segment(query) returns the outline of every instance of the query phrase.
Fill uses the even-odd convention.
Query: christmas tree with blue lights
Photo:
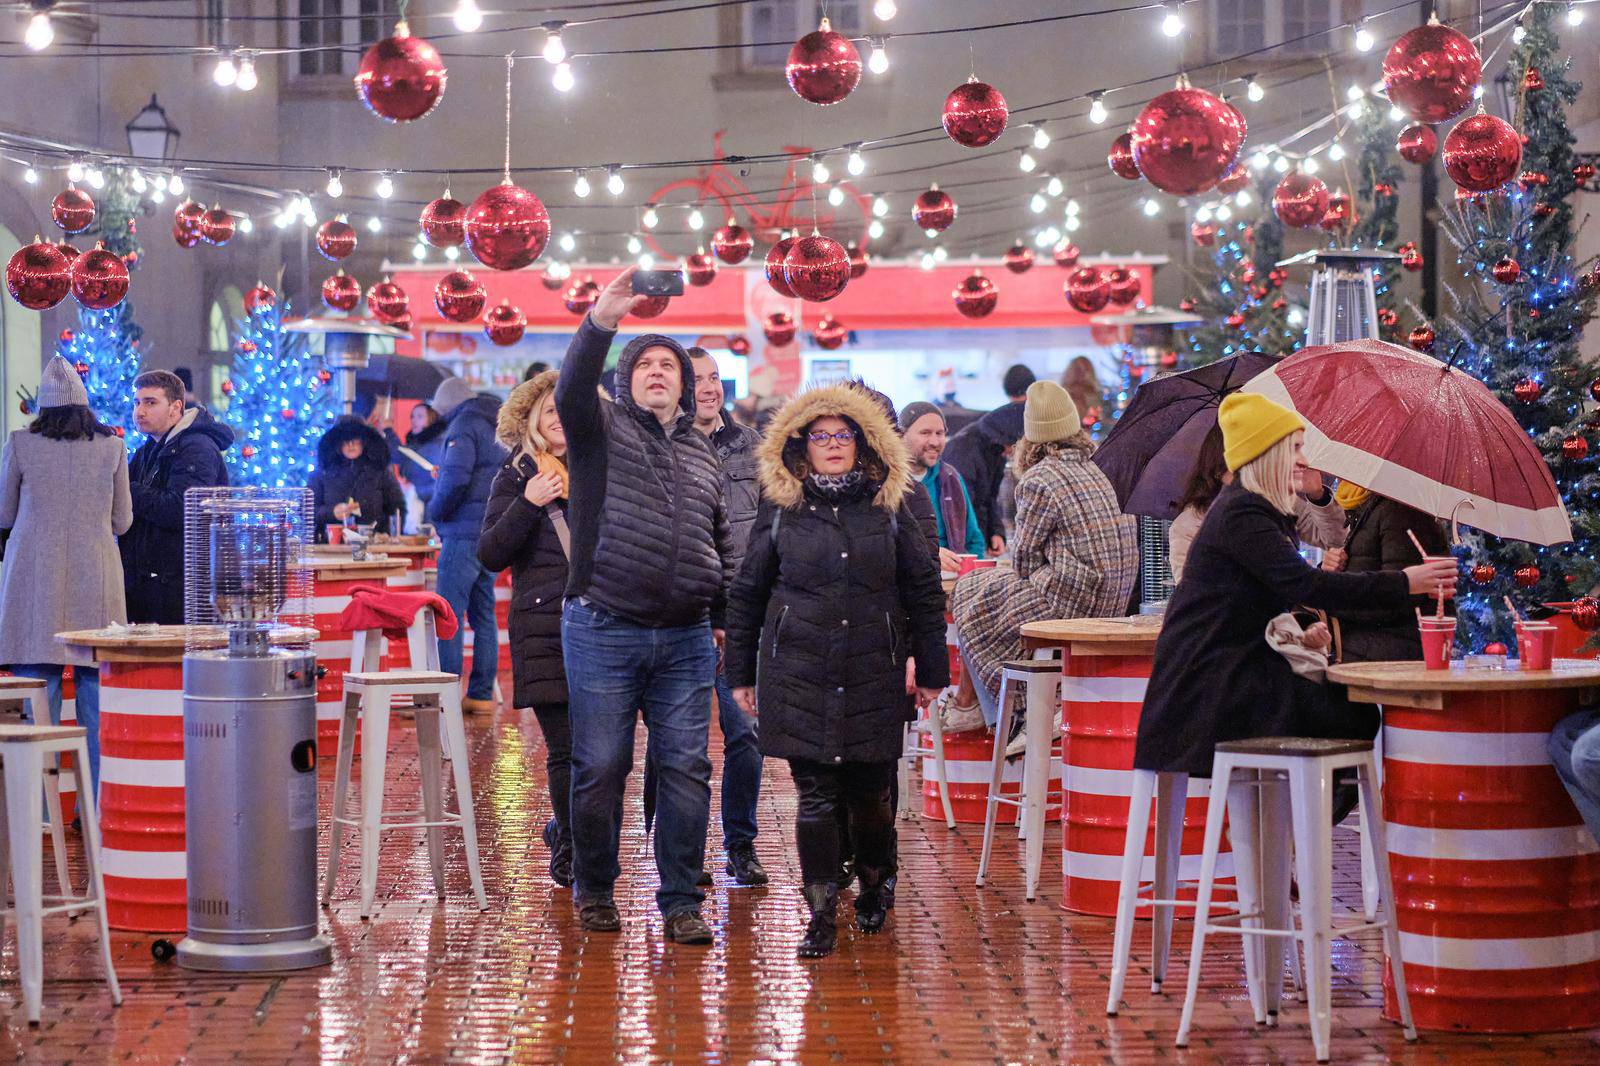
[[[101,421],[117,430],[127,441],[131,451],[143,440],[135,428],[132,416],[134,397],[133,381],[141,370],[143,332],[135,320],[131,296],[108,310],[79,309],[77,326],[62,330],[56,351],[77,369],[87,388],[90,406]],[[123,258],[131,273],[138,269],[140,254],[135,217],[141,200],[132,190],[128,174],[120,170],[110,173],[103,189],[92,192],[96,207],[96,219],[89,230],[72,239],[81,250],[92,248],[97,241],[107,249]]]
[[[259,303],[237,324],[232,373],[224,388],[230,399],[224,421],[237,433],[237,445],[225,453],[232,484],[268,487],[305,486],[316,464],[317,443],[337,417],[339,407],[331,375],[310,351],[306,334],[287,331],[283,326],[287,305],[279,300]]]
[[[1492,640],[1512,644],[1511,620],[1502,607],[1507,594],[1524,612],[1546,603],[1571,601],[1592,591],[1600,574],[1594,555],[1600,524],[1600,424],[1589,410],[1591,397],[1600,400],[1600,367],[1579,353],[1582,330],[1595,311],[1596,275],[1584,276],[1574,254],[1572,196],[1593,171],[1580,169],[1565,111],[1579,96],[1580,84],[1569,77],[1570,60],[1559,55],[1558,7],[1539,3],[1522,14],[1523,39],[1512,48],[1508,70],[1521,87],[1511,118],[1525,138],[1520,177],[1495,192],[1459,201],[1445,210],[1444,226],[1456,248],[1466,282],[1451,289],[1454,310],[1442,317],[1436,353],[1481,378],[1525,427],[1545,457],[1571,517],[1574,541],[1548,548],[1486,536],[1473,536],[1468,561],[1473,573],[1457,601],[1467,647],[1475,651]]]

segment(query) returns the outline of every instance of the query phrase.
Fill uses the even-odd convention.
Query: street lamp
[[[180,131],[172,125],[168,116],[153,94],[149,103],[127,123],[125,127],[130,154],[136,158],[162,162],[172,159],[176,154]]]

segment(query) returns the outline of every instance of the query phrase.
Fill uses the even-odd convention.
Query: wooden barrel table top
[[[1351,700],[1380,704],[1395,703],[1417,706],[1419,698],[1437,705],[1442,694],[1469,692],[1505,692],[1537,690],[1600,688],[1600,660],[1557,659],[1551,669],[1541,671],[1471,666],[1454,662],[1448,670],[1428,670],[1419,662],[1378,662],[1332,665],[1328,671],[1328,680],[1348,686]]]
[[[88,649],[98,661],[136,662],[181,659],[188,647],[219,648],[227,645],[226,629],[220,626],[191,627],[184,625],[161,625],[140,628],[122,627],[57,632],[55,638],[58,643]],[[270,636],[270,643],[277,645],[309,644],[317,638],[317,631],[313,628],[288,626],[275,629]]]
[[[1092,618],[1044,620],[1026,623],[1020,628],[1025,650],[1051,647],[1071,647],[1077,645],[1092,645],[1095,651],[1105,654],[1152,654],[1161,630],[1161,616],[1132,616],[1117,618]]]
[[[378,580],[401,576],[409,569],[409,563],[405,558],[374,555],[364,560],[353,560],[346,555],[338,557],[306,557],[300,561],[303,566],[311,570],[316,580],[355,580],[359,579]]]
[[[386,541],[367,545],[376,558],[381,555],[396,556],[423,555],[437,553],[442,545],[437,542],[400,542]],[[316,544],[309,547],[308,552],[311,556],[321,558],[326,557],[350,559],[352,546],[345,544],[330,545],[326,544]]]

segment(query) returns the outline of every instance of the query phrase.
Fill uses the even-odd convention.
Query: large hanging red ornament
[[[1582,631],[1593,631],[1600,627],[1600,600],[1586,595],[1574,602],[1571,611],[1572,620]]]
[[[1234,165],[1247,131],[1242,115],[1216,96],[1181,82],[1179,87],[1161,94],[1145,106],[1132,126],[1132,152],[1140,174],[1154,186],[1173,195],[1192,195],[1209,189]]]
[[[71,289],[71,264],[57,246],[36,238],[35,242],[19,249],[9,260],[6,270],[6,282],[9,293],[20,305],[36,311],[49,309],[62,301]]]
[[[236,231],[236,222],[231,213],[219,206],[215,206],[205,212],[200,227],[200,235],[205,242],[214,246],[224,246],[232,237]]]
[[[1525,377],[1514,384],[1512,390],[1514,397],[1521,402],[1530,403],[1538,400],[1542,394],[1542,384],[1535,379]]]
[[[1502,185],[1517,173],[1522,159],[1522,144],[1516,130],[1502,119],[1485,113],[1478,113],[1456,124],[1445,137],[1442,154],[1446,172],[1457,185],[1473,192],[1489,192]]]
[[[813,340],[822,348],[826,350],[834,350],[840,348],[848,337],[848,329],[838,322],[830,315],[825,315],[812,330]]]
[[[748,356],[752,350],[752,346],[748,337],[742,334],[737,334],[730,337],[727,342],[729,351],[737,356]]]
[[[1141,281],[1135,273],[1124,267],[1115,267],[1106,274],[1110,302],[1117,306],[1128,306],[1136,302],[1141,294]]]
[[[96,209],[93,199],[85,192],[70,185],[66,189],[57,194],[51,204],[51,216],[56,225],[66,233],[74,234],[87,230],[94,220]]]
[[[921,229],[942,232],[952,224],[957,215],[957,206],[950,196],[941,190],[936,183],[917,197],[912,212],[913,222]]]
[[[1272,204],[1274,213],[1285,225],[1296,228],[1308,228],[1316,225],[1326,213],[1329,200],[1329,193],[1325,184],[1319,178],[1297,171],[1285,176],[1274,191]]]
[[[1513,573],[1513,579],[1518,586],[1526,588],[1537,584],[1541,575],[1539,567],[1528,565],[1517,568]]]
[[[1211,223],[1196,222],[1191,225],[1190,234],[1195,245],[1201,247],[1210,247],[1214,245],[1218,227]]]
[[[796,298],[796,293],[789,287],[785,274],[784,263],[788,253],[795,243],[796,238],[787,235],[774,245],[767,254],[764,264],[766,280],[771,288],[780,295],[789,298]]]
[[[322,282],[321,293],[327,306],[338,311],[349,312],[355,309],[362,295],[360,284],[355,278],[345,274],[342,269]]]
[[[537,260],[547,245],[550,232],[549,214],[539,198],[530,192],[506,181],[487,190],[478,196],[467,210],[464,222],[465,244],[479,262],[496,270],[517,270]]]
[[[942,116],[942,125],[948,136],[957,143],[970,148],[984,147],[996,141],[1006,129],[1009,112],[1004,96],[991,85],[977,80],[975,74],[966,82],[950,92],[945,100]]]
[[[797,326],[792,316],[785,312],[780,311],[771,313],[767,316],[763,324],[763,334],[770,345],[781,347],[790,344],[796,336]]]
[[[685,258],[685,273],[686,279],[691,286],[702,287],[712,284],[717,274],[717,266],[713,257],[703,252],[698,252]]]
[[[194,248],[201,242],[201,236],[198,229],[194,229],[175,223],[172,232],[175,243],[184,248]]]
[[[129,272],[121,257],[105,249],[103,243],[80,255],[70,266],[71,290],[76,300],[85,308],[92,310],[106,310],[120,304],[129,290]]]
[[[568,275],[561,273],[552,266],[548,266],[540,272],[541,285],[548,291],[558,291],[566,284]]]
[[[1355,221],[1350,197],[1342,191],[1330,193],[1327,208],[1318,224],[1320,228],[1330,232],[1350,224]]]
[[[1070,306],[1082,314],[1094,314],[1104,309],[1110,300],[1110,284],[1098,268],[1091,266],[1084,266],[1073,271],[1064,285],[1064,291]]]
[[[1501,284],[1510,285],[1517,283],[1521,274],[1520,264],[1513,258],[1506,256],[1496,261],[1491,268],[1491,273],[1495,280]]]
[[[243,301],[247,313],[252,314],[271,309],[276,305],[277,295],[274,290],[262,283],[258,283],[244,294]]]
[[[736,265],[748,258],[754,248],[754,241],[749,231],[731,221],[714,232],[711,239],[711,249],[713,254],[725,264]]]
[[[998,298],[998,291],[993,281],[977,270],[959,282],[952,295],[957,311],[965,317],[976,319],[986,317],[996,309]]]
[[[204,221],[206,210],[204,206],[191,200],[187,200],[174,209],[174,227],[193,233],[198,240]]]
[[[869,260],[866,250],[860,247],[857,243],[852,241],[846,247],[850,265],[850,279],[855,280],[864,275],[869,267]]]
[[[433,247],[448,247],[461,245],[465,239],[464,226],[466,207],[463,203],[447,195],[434,199],[424,206],[419,217],[419,227],[422,238]]]
[[[1076,267],[1081,256],[1081,251],[1077,245],[1068,240],[1062,240],[1052,249],[1052,258],[1056,265],[1064,269],[1072,269]]]
[[[1132,131],[1121,133],[1114,141],[1107,155],[1107,162],[1111,171],[1118,176],[1128,180],[1137,180],[1142,177],[1132,148]]]
[[[486,287],[467,270],[455,270],[445,275],[436,283],[434,291],[436,307],[443,318],[453,323],[466,323],[482,315],[487,299]]]
[[[1232,195],[1244,190],[1249,187],[1251,179],[1247,167],[1237,162],[1217,182],[1216,190],[1219,194]]]
[[[1455,29],[1430,21],[1403,34],[1390,49],[1383,62],[1383,77],[1386,94],[1391,103],[1417,122],[1438,123],[1455,117],[1469,106],[1482,75],[1482,59],[1470,39]]]
[[[57,246],[67,258],[69,264],[77,259],[78,256],[82,254],[81,250],[67,241],[57,242]]]
[[[670,301],[667,296],[655,296],[644,299],[634,306],[628,313],[633,317],[643,319],[651,319],[659,316],[668,308]]]
[[[1018,239],[1003,255],[1004,266],[1013,273],[1021,274],[1031,269],[1035,261],[1034,252]]]
[[[323,257],[331,261],[341,261],[355,251],[357,244],[357,232],[343,217],[328,219],[319,226],[316,236],[316,244]]]
[[[1431,351],[1436,341],[1436,333],[1432,328],[1426,325],[1413,328],[1409,333],[1408,342],[1413,349],[1426,353]]]
[[[362,58],[354,81],[358,94],[369,110],[379,117],[392,122],[414,121],[428,114],[437,105],[446,88],[447,72],[437,49],[425,39],[412,37],[405,21],[395,26],[394,35],[379,41],[368,49]]]
[[[510,346],[521,340],[526,330],[527,320],[524,313],[507,300],[486,312],[484,331],[486,337],[496,346]]]
[[[594,304],[598,295],[598,289],[592,290],[579,283],[569,288],[563,298],[564,305],[568,311],[576,315],[583,316]]]
[[[787,80],[792,90],[803,99],[818,105],[831,105],[842,101],[858,84],[862,75],[862,60],[854,44],[847,38],[832,30],[828,19],[823,18],[818,30],[804,35],[790,50],[785,69]]]
[[[409,297],[405,290],[395,283],[388,276],[370,287],[365,295],[368,312],[372,317],[385,324],[390,324],[409,312]]]
[[[788,287],[800,298],[814,302],[823,302],[833,299],[843,292],[850,278],[851,267],[848,253],[840,243],[828,237],[814,233],[795,242],[784,258],[784,273]]]

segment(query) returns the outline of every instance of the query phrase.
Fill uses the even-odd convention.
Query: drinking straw
[[[1517,621],[1523,621],[1522,616],[1507,594],[1503,599],[1506,605],[1512,614]]]
[[[1442,619],[1444,617],[1443,613],[1445,597],[1444,587],[1442,584],[1437,587],[1437,605],[1436,618]]]
[[[1414,607],[1418,623],[1420,628],[1423,622],[1423,617],[1421,613],[1420,607]]]
[[[1406,533],[1408,537],[1425,562],[1429,558],[1428,554],[1423,548],[1413,531],[1408,527]]]

